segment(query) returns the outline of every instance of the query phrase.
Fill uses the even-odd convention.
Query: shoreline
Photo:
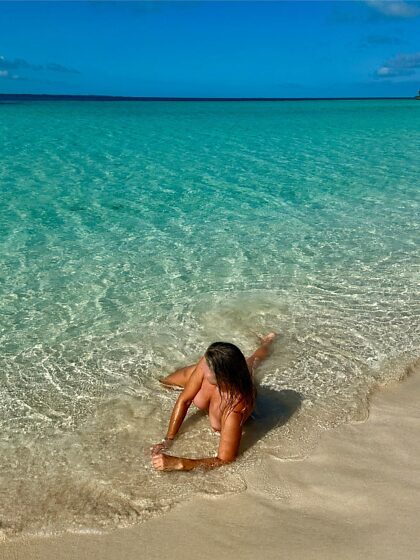
[[[261,553],[266,560],[284,554],[291,558],[322,559],[393,559],[398,556],[401,560],[414,558],[420,545],[417,519],[420,512],[420,481],[416,475],[420,453],[418,434],[420,427],[420,377],[418,360],[404,380],[380,388],[370,397],[369,418],[364,422],[346,424],[325,433],[313,453],[305,460],[289,461],[268,457],[244,474],[248,489],[240,494],[217,497],[199,496],[179,505],[169,512],[139,525],[102,534],[88,533],[68,533],[55,536],[25,537],[0,543],[0,554],[4,560],[67,559],[137,559],[141,553],[152,560],[168,557],[199,558],[219,557],[226,560],[237,554],[250,559]]]

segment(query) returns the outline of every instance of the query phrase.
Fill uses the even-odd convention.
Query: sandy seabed
[[[366,422],[346,425],[326,433],[314,453],[303,461],[283,461],[269,456],[246,474],[247,490],[242,494],[216,498],[198,497],[177,507],[165,515],[128,529],[119,529],[106,534],[65,534],[57,536],[24,538],[0,544],[0,560],[82,560],[195,559],[269,559],[342,560],[351,559],[414,560],[420,557],[420,375],[417,370],[404,381],[381,389],[372,398],[369,418]]]

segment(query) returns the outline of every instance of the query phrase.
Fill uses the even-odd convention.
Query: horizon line
[[[0,93],[0,100],[7,100],[7,98],[14,100],[22,99],[45,100],[68,100],[115,101],[305,101],[328,100],[386,100],[411,99],[415,100],[416,96],[411,97],[403,96],[374,96],[370,97],[364,96],[340,97],[190,97],[168,96],[121,96],[90,94],[43,94],[21,93]]]

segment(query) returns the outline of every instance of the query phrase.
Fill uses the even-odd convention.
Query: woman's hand
[[[150,449],[152,455],[156,455],[161,453],[165,450],[168,449],[172,441],[171,439],[165,438],[165,439],[160,442],[160,443],[153,445]]]
[[[156,470],[165,471],[181,470],[183,466],[182,465],[182,460],[178,457],[168,455],[161,453],[152,455],[152,462],[153,466]]]

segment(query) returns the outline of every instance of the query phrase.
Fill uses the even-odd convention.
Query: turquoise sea
[[[0,531],[12,535],[24,532],[107,528],[142,521],[198,493],[219,494],[241,491],[245,486],[243,472],[269,453],[281,459],[300,459],[309,453],[325,429],[366,418],[368,394],[378,385],[401,378],[408,364],[419,357],[420,306],[419,209],[420,102],[413,100],[234,102],[138,102],[30,101],[0,104],[0,497]],[[196,361],[213,340],[232,340],[248,355],[256,348],[256,334],[271,330],[280,332],[273,354],[258,372],[260,403],[242,454],[236,464],[206,473],[156,473],[151,468],[148,448],[165,434],[176,393],[160,388],[158,378],[176,368]],[[218,439],[201,413],[192,412],[173,452],[197,456],[215,454]],[[291,396],[299,403],[285,421]]]

